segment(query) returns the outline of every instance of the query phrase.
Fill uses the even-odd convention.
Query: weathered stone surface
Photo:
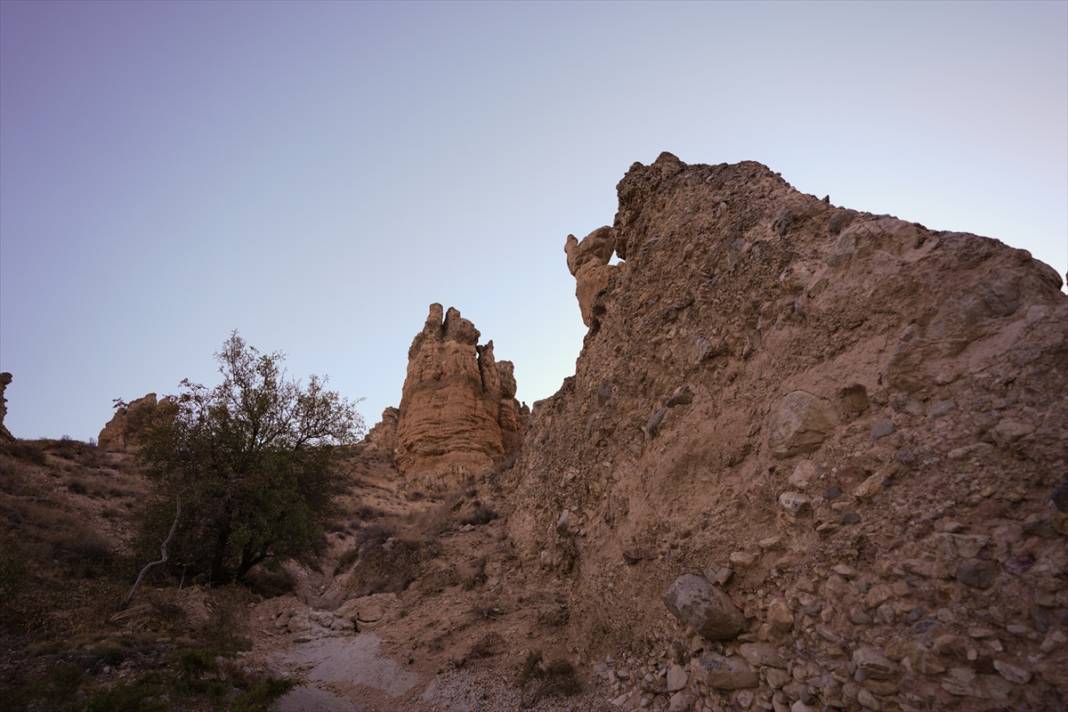
[[[675,580],[664,595],[664,602],[671,613],[682,622],[690,626],[701,635],[710,640],[728,640],[737,636],[745,628],[745,619],[742,613],[733,603],[728,595],[701,576],[685,574]]]
[[[853,653],[852,658],[857,667],[865,673],[866,677],[878,680],[886,680],[896,676],[897,666],[885,657],[880,651],[870,647],[859,647]]]
[[[987,589],[993,586],[997,573],[997,567],[994,562],[976,559],[970,559],[961,563],[957,571],[957,581],[974,588]]]
[[[608,226],[596,229],[581,241],[569,234],[564,245],[569,270],[576,279],[576,296],[579,302],[582,319],[586,326],[591,326],[594,320],[604,308],[600,300],[601,295],[608,287],[617,267],[608,264],[615,250],[615,231]]]
[[[828,404],[813,394],[800,390],[789,393],[782,399],[773,412],[768,424],[768,445],[775,457],[785,457],[814,450],[823,442],[833,427],[832,412]]]
[[[706,652],[695,661],[694,668],[695,677],[710,687],[723,690],[730,690],[750,688],[756,687],[759,683],[759,675],[746,662],[739,658],[721,655],[711,652]]]
[[[479,332],[456,308],[450,308],[443,316],[441,304],[432,304],[424,328],[415,338],[409,350],[409,362],[397,419],[395,457],[398,468],[403,474],[435,477],[481,473],[491,469],[518,444],[526,415],[515,400],[515,382],[512,363],[495,361],[492,340],[483,346],[478,346]]]
[[[8,372],[2,372],[0,375],[0,441],[5,440],[14,440],[14,437],[3,422],[7,412],[5,393],[6,387],[12,382],[13,378],[12,374]]]
[[[762,667],[785,668],[785,663],[774,646],[767,643],[744,643],[738,647],[738,653],[751,665],[755,667]]]
[[[364,439],[368,448],[392,458],[396,447],[397,429],[399,417],[399,410],[394,407],[387,407],[383,411],[380,421],[370,429]]]
[[[685,668],[677,664],[672,664],[668,669],[666,678],[667,690],[670,694],[676,692],[685,688],[688,681],[688,674]]]
[[[155,417],[166,417],[167,413],[173,413],[176,407],[172,398],[157,399],[156,393],[149,393],[124,405],[117,407],[114,415],[99,433],[98,446],[103,449],[115,452],[133,452],[139,449],[140,445],[139,439]]]

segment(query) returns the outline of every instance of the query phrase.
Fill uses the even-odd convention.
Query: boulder
[[[781,458],[815,450],[826,438],[833,427],[832,410],[829,404],[813,394],[799,390],[786,394],[772,412],[768,425],[768,444],[773,455]]]
[[[664,603],[672,614],[683,623],[690,626],[701,635],[710,640],[729,640],[735,638],[745,627],[745,620],[744,616],[727,594],[701,576],[686,574],[676,578],[664,595]]]
[[[694,662],[694,676],[710,687],[723,690],[731,690],[753,688],[759,684],[759,674],[743,660],[737,657],[720,655],[712,652],[705,652]]]

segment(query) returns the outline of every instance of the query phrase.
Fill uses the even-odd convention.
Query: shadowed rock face
[[[6,403],[6,399],[4,395],[7,385],[11,383],[13,379],[12,374],[8,372],[0,373],[0,440],[14,440],[14,436],[10,432],[4,424],[4,418],[7,412]]]
[[[432,304],[424,328],[415,338],[409,350],[409,360],[396,427],[395,458],[399,470],[406,475],[438,477],[449,475],[478,474],[493,468],[519,442],[524,415],[515,399],[516,386],[511,362],[495,360],[492,341],[478,346],[479,332],[456,308],[450,308],[443,316],[441,304]]]

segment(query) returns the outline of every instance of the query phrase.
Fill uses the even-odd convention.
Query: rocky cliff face
[[[442,305],[432,304],[423,330],[415,338],[409,350],[409,362],[396,424],[395,457],[397,467],[403,474],[434,478],[480,474],[492,468],[518,445],[525,416],[515,398],[516,388],[512,362],[495,360],[492,340],[483,346],[478,345],[479,332],[457,309],[451,308],[443,315]]]
[[[764,709],[1055,709],[1068,695],[1068,530],[1055,495],[1068,467],[1068,300],[1053,269],[998,241],[841,208],[796,190],[762,164],[687,165],[666,153],[651,165],[635,164],[618,185],[619,207],[614,224],[565,245],[583,320],[590,328],[573,378],[536,408],[511,483],[510,536],[528,563],[552,573],[567,594],[569,644],[587,661],[609,653],[613,660],[599,665],[625,709],[710,710],[732,705]],[[433,316],[414,345],[406,397],[438,398],[447,360],[467,402],[479,398],[471,328]],[[493,431],[488,413],[460,433]],[[486,458],[496,452],[492,441],[474,450]]]
[[[387,407],[383,411],[380,421],[369,430],[364,438],[364,442],[370,450],[375,452],[389,460],[393,459],[396,446],[396,436],[399,411],[396,407]]]
[[[4,419],[7,413],[6,400],[4,395],[6,388],[13,380],[12,374],[8,372],[2,372],[0,375],[0,440],[14,440],[14,437],[4,424]]]
[[[139,446],[138,439],[153,416],[157,414],[160,408],[174,407],[168,397],[158,401],[155,393],[151,393],[117,408],[113,418],[103,427],[98,437],[98,446],[103,449],[118,452],[132,452],[137,450]]]

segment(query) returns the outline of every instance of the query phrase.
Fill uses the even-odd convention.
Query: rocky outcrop
[[[15,439],[3,422],[7,412],[5,393],[6,387],[12,382],[13,378],[12,374],[8,372],[2,372],[0,375],[0,440],[5,440],[10,441]]]
[[[98,446],[103,449],[115,452],[135,452],[140,446],[139,439],[155,417],[173,409],[175,405],[170,397],[157,400],[156,393],[150,393],[127,404],[121,404],[117,407],[114,415],[101,431],[98,437]]]
[[[617,267],[609,264],[616,248],[615,230],[608,226],[596,229],[580,242],[572,235],[568,235],[565,244],[568,269],[576,279],[576,293],[583,321],[586,326],[591,326],[603,310],[598,301],[609,287]]]
[[[414,339],[409,351],[409,362],[397,419],[395,453],[396,466],[403,474],[433,478],[479,474],[493,468],[519,443],[525,416],[515,398],[516,386],[512,363],[495,360],[492,340],[482,346],[478,345],[480,334],[471,321],[463,318],[457,309],[451,307],[444,315],[441,304],[432,304],[424,328]]]
[[[367,448],[392,460],[396,446],[396,439],[399,411],[396,407],[387,407],[383,411],[380,421],[370,429],[364,439]]]
[[[635,164],[618,185],[619,207],[613,224],[565,247],[587,333],[574,376],[557,393],[536,405],[520,457],[503,484],[509,496],[508,526],[523,566],[554,578],[570,612],[565,637],[580,658],[611,668],[617,704],[663,709],[1057,709],[1068,696],[1068,546],[1060,496],[1068,459],[1068,301],[1055,270],[993,239],[926,228],[904,220],[849,210],[796,190],[760,163],[689,165],[666,153],[650,165]],[[731,603],[748,623],[738,639],[711,642],[692,634]],[[730,638],[738,618],[728,626],[710,637]],[[626,682],[658,680],[673,676],[669,686]],[[621,651],[649,651],[622,663]],[[683,598],[676,581],[699,593]]]

